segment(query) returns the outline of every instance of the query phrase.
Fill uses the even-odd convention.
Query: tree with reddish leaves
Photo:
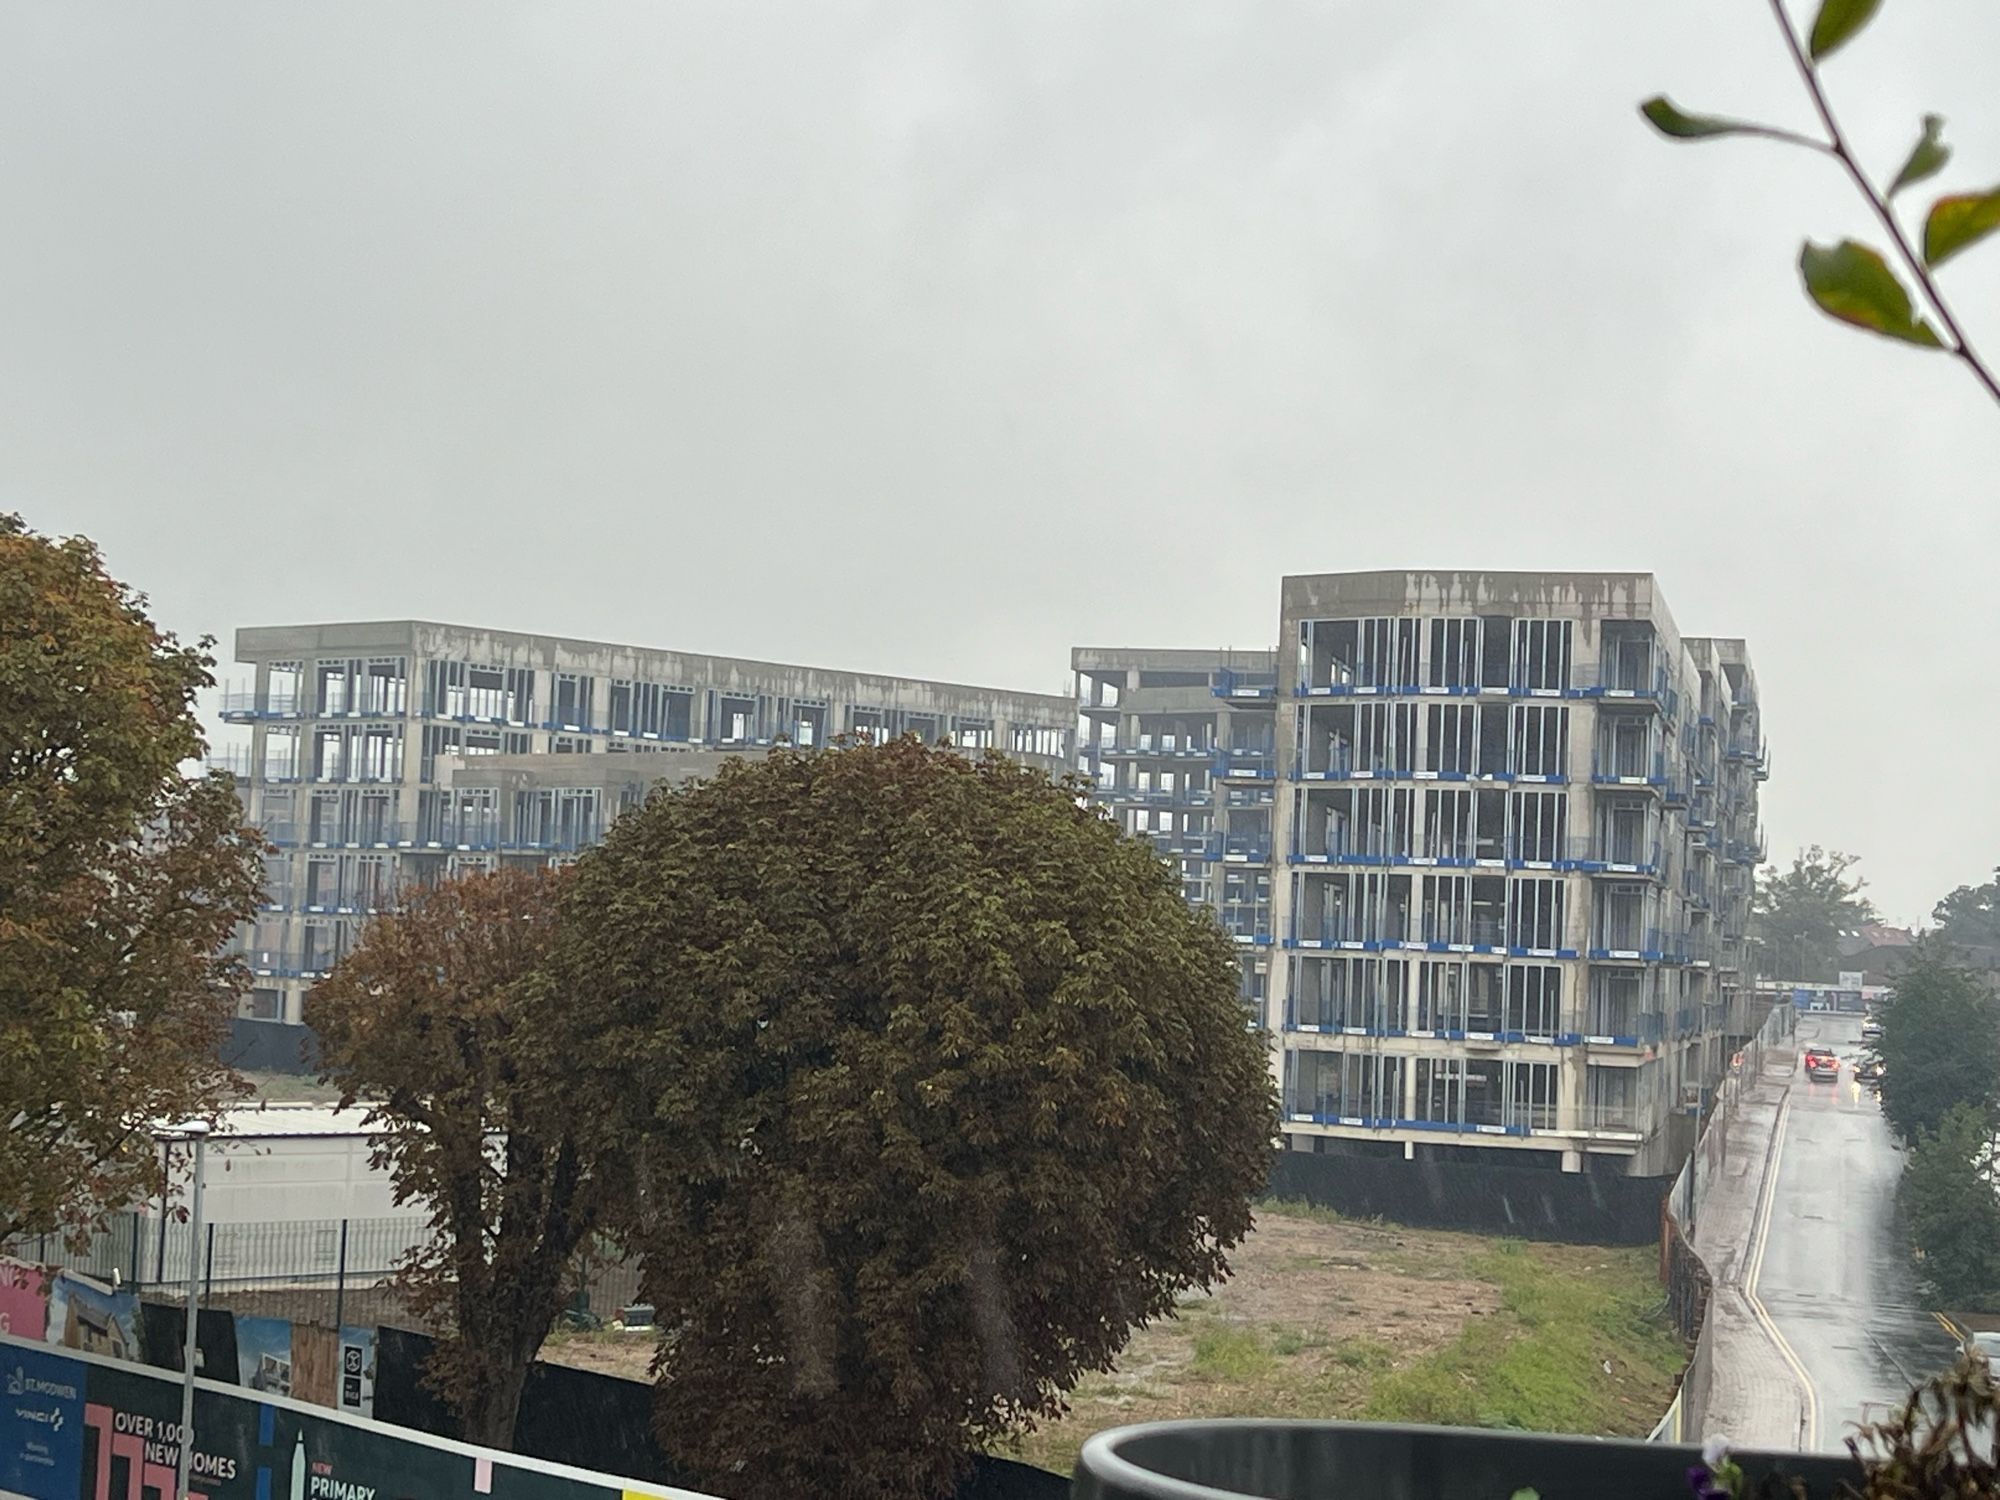
[[[240,1091],[234,1073],[219,1061],[220,1044],[248,974],[223,951],[231,934],[256,911],[264,840],[246,826],[229,776],[189,778],[180,769],[206,749],[193,706],[197,691],[212,684],[207,640],[185,647],[149,620],[145,598],[109,576],[89,540],[39,537],[13,515],[0,514],[0,1240],[22,1233],[80,1232],[104,1213],[158,1188],[161,1159],[152,1134],[163,1123],[213,1114]]]
[[[305,1017],[320,1035],[323,1074],[341,1087],[343,1108],[361,1103],[377,1139],[375,1163],[392,1169],[397,1201],[423,1205],[436,1234],[401,1270],[399,1284],[410,1310],[440,1332],[426,1378],[458,1415],[466,1441],[509,1448],[525,1378],[572,1289],[573,1267],[603,1218],[606,1165],[586,1130],[591,1111],[576,1090],[571,1011],[533,998],[529,982],[548,955],[562,871],[517,869],[468,876],[409,893],[398,909],[371,921],[354,950],[309,994]]]

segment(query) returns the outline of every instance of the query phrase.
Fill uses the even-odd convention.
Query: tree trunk
[[[537,1351],[536,1346],[518,1339],[493,1352],[491,1359],[465,1399],[460,1414],[462,1440],[480,1446],[511,1452],[522,1392]]]

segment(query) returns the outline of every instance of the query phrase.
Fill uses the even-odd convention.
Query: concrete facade
[[[1273,823],[1276,803],[1277,655],[1272,651],[1149,650],[1079,647],[1071,653],[1077,693],[1079,766],[1098,786],[1096,797],[1128,833],[1150,840],[1163,858],[1176,866],[1186,900],[1211,908],[1242,949],[1242,998],[1260,1017],[1267,997],[1271,965]]]
[[[348,949],[368,915],[386,904],[400,885],[513,862],[561,862],[597,841],[613,818],[659,780],[711,774],[723,757],[786,743],[817,747],[841,735],[919,735],[977,752],[991,747],[1056,772],[1071,766],[1076,708],[1063,697],[411,621],[242,629],[236,635],[236,659],[256,669],[252,686],[223,694],[222,718],[251,729],[250,745],[217,758],[237,775],[247,814],[279,849],[268,861],[266,903],[244,947],[256,982],[244,1014],[296,1022],[305,989]]]
[[[1751,880],[1762,853],[1756,791],[1767,770],[1753,674],[1741,640],[1682,637],[1651,575],[1377,572],[1285,578],[1272,665],[1237,668],[1220,653],[1075,652],[1086,767],[1097,775],[1102,803],[1174,858],[1205,861],[1207,886],[1187,876],[1189,896],[1213,906],[1244,953],[1244,992],[1270,1036],[1289,1142],[1298,1149],[1407,1157],[1487,1149],[1565,1170],[1664,1171],[1691,1139],[1694,1108],[1762,1018],[1744,971]],[[1193,680],[1205,660],[1210,674],[1206,721]]]

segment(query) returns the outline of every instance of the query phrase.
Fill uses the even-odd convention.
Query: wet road
[[[1769,1219],[1752,1288],[1808,1378],[1816,1419],[1811,1447],[1838,1452],[1856,1422],[1875,1419],[1922,1378],[1953,1360],[1956,1343],[1921,1301],[1891,1217],[1902,1163],[1873,1094],[1854,1081],[1852,1062],[1860,1056],[1859,1017],[1801,1017],[1799,1043],[1826,1042],[1847,1061],[1838,1084],[1808,1082],[1801,1071],[1792,1088],[1777,1143],[1775,1186],[1768,1205]]]

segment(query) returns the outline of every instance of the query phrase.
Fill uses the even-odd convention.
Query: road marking
[[[1775,1126],[1764,1199],[1753,1240],[1752,1256],[1744,1291],[1754,1314],[1797,1379],[1804,1397],[1804,1451],[1816,1451],[1819,1420],[1816,1388],[1809,1374],[1757,1295],[1757,1287],[1767,1246],[1781,1167],[1784,1137],[1792,1101],[1788,1090]]]
[[[1966,1336],[1954,1321],[1942,1312],[1934,1312],[1933,1316],[1951,1337],[1962,1346],[1966,1342]]]

